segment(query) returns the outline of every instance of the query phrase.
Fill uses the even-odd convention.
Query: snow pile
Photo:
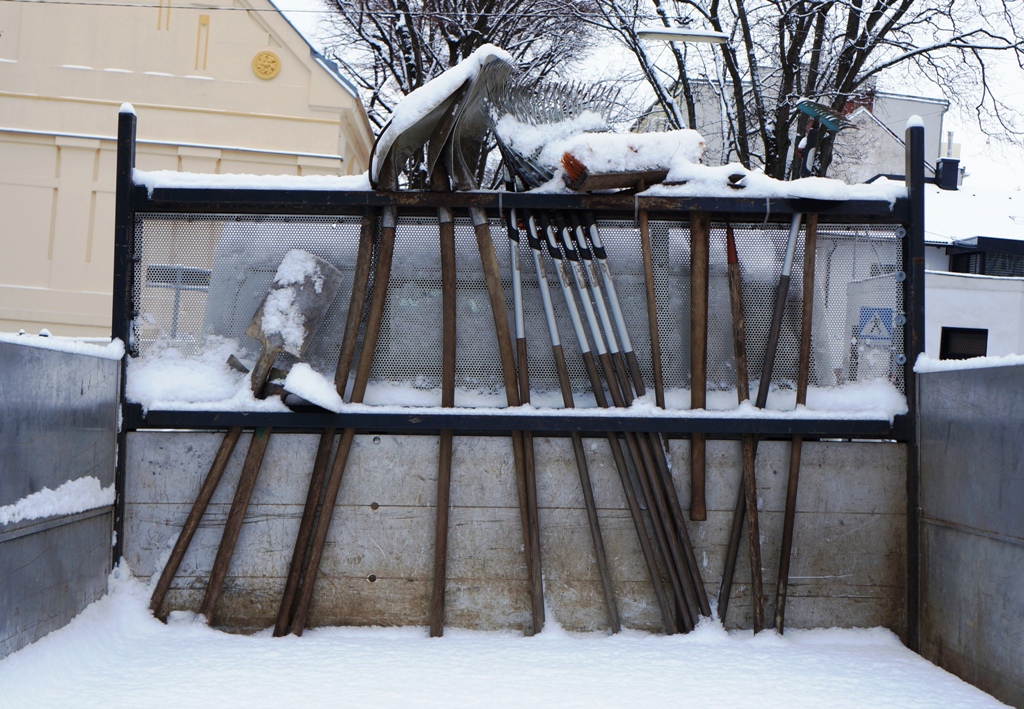
[[[914,371],[919,374],[923,373],[999,367],[1016,366],[1024,365],[1024,355],[1018,354],[1012,354],[1000,356],[985,356],[959,360],[943,360],[931,358],[922,352],[915,362]]]
[[[15,523],[23,520],[75,514],[89,510],[114,505],[115,493],[113,485],[103,488],[98,478],[87,476],[63,483],[55,490],[44,488],[23,498],[12,504],[0,507],[0,525]]]
[[[205,340],[200,353],[189,355],[167,344],[157,344],[142,357],[128,360],[128,373],[126,379],[128,400],[140,404],[148,410],[288,411],[278,396],[272,396],[263,400],[255,398],[247,375],[228,366],[227,361],[230,355],[241,352],[237,342],[228,338],[210,337]]]
[[[77,338],[52,336],[47,334],[33,335],[22,333],[0,333],[0,342],[15,344],[31,347],[75,354],[79,354],[112,360],[120,360],[124,355],[124,345],[120,339]]]
[[[320,407],[336,413],[342,410],[344,403],[332,382],[305,363],[296,363],[290,370],[285,380],[284,386],[286,391]]]
[[[997,707],[996,700],[907,650],[892,633],[884,629],[788,631],[784,637],[771,633],[727,632],[716,622],[706,621],[688,635],[662,636],[627,630],[617,635],[567,633],[553,622],[538,637],[447,629],[443,638],[428,638],[426,628],[330,628],[309,630],[301,637],[273,638],[269,629],[254,636],[229,635],[209,628],[192,613],[175,613],[164,626],[147,611],[150,590],[121,567],[111,574],[109,595],[93,604],[66,627],[0,661],[0,693],[5,707],[132,708],[332,706],[499,707],[548,706],[571,707],[685,706],[757,707]]]

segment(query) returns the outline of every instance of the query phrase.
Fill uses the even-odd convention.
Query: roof
[[[957,190],[943,190],[932,184],[926,185],[925,210],[925,240],[927,244],[943,246],[980,237],[1024,241],[1024,192],[1019,186],[983,186],[971,187],[969,181]]]

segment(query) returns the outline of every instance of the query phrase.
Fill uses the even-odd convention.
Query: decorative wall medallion
[[[281,68],[281,60],[273,51],[265,50],[256,54],[252,61],[252,69],[255,75],[260,78],[266,80],[270,80],[277,76]]]

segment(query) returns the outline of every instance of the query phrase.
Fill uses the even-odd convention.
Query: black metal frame
[[[143,412],[140,406],[125,401],[122,377],[122,408],[124,415],[119,451],[118,490],[123,490],[124,433],[144,429],[221,429],[231,426],[271,426],[277,431],[299,432],[351,427],[360,431],[434,435],[442,428],[464,435],[491,435],[512,430],[527,430],[561,436],[573,431],[601,436],[611,431],[656,431],[672,437],[686,437],[695,432],[726,439],[754,432],[762,438],[849,439],[891,440],[908,443],[908,567],[908,605],[912,642],[916,642],[917,497],[916,386],[913,364],[924,345],[924,130],[919,127],[908,128],[906,157],[908,197],[889,202],[864,200],[833,201],[744,197],[741,189],[731,198],[653,197],[630,195],[581,195],[481,192],[459,193],[279,190],[198,188],[148,188],[132,180],[135,149],[135,114],[121,113],[119,128],[113,335],[126,341],[131,353],[130,324],[134,316],[130,293],[132,267],[137,260],[132,251],[136,215],[170,213],[300,216],[362,214],[365,207],[395,205],[403,215],[435,215],[438,205],[458,209],[477,207],[492,211],[506,208],[593,210],[608,218],[635,218],[641,204],[650,217],[688,222],[692,211],[707,212],[718,220],[753,221],[787,225],[794,213],[818,213],[820,224],[867,223],[904,226],[904,308],[906,312],[904,382],[910,413],[891,422],[818,418],[736,417],[727,412],[720,416],[663,415],[649,418],[536,410],[526,415],[461,409],[450,415],[433,412],[379,413],[368,411],[334,414],[317,410],[286,413],[171,411]],[[116,524],[121,529],[123,505],[119,498]]]

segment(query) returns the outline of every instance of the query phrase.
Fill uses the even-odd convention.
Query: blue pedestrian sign
[[[894,308],[886,308],[862,306],[860,310],[858,332],[858,339],[872,341],[886,341],[892,339],[892,333],[894,312]]]

